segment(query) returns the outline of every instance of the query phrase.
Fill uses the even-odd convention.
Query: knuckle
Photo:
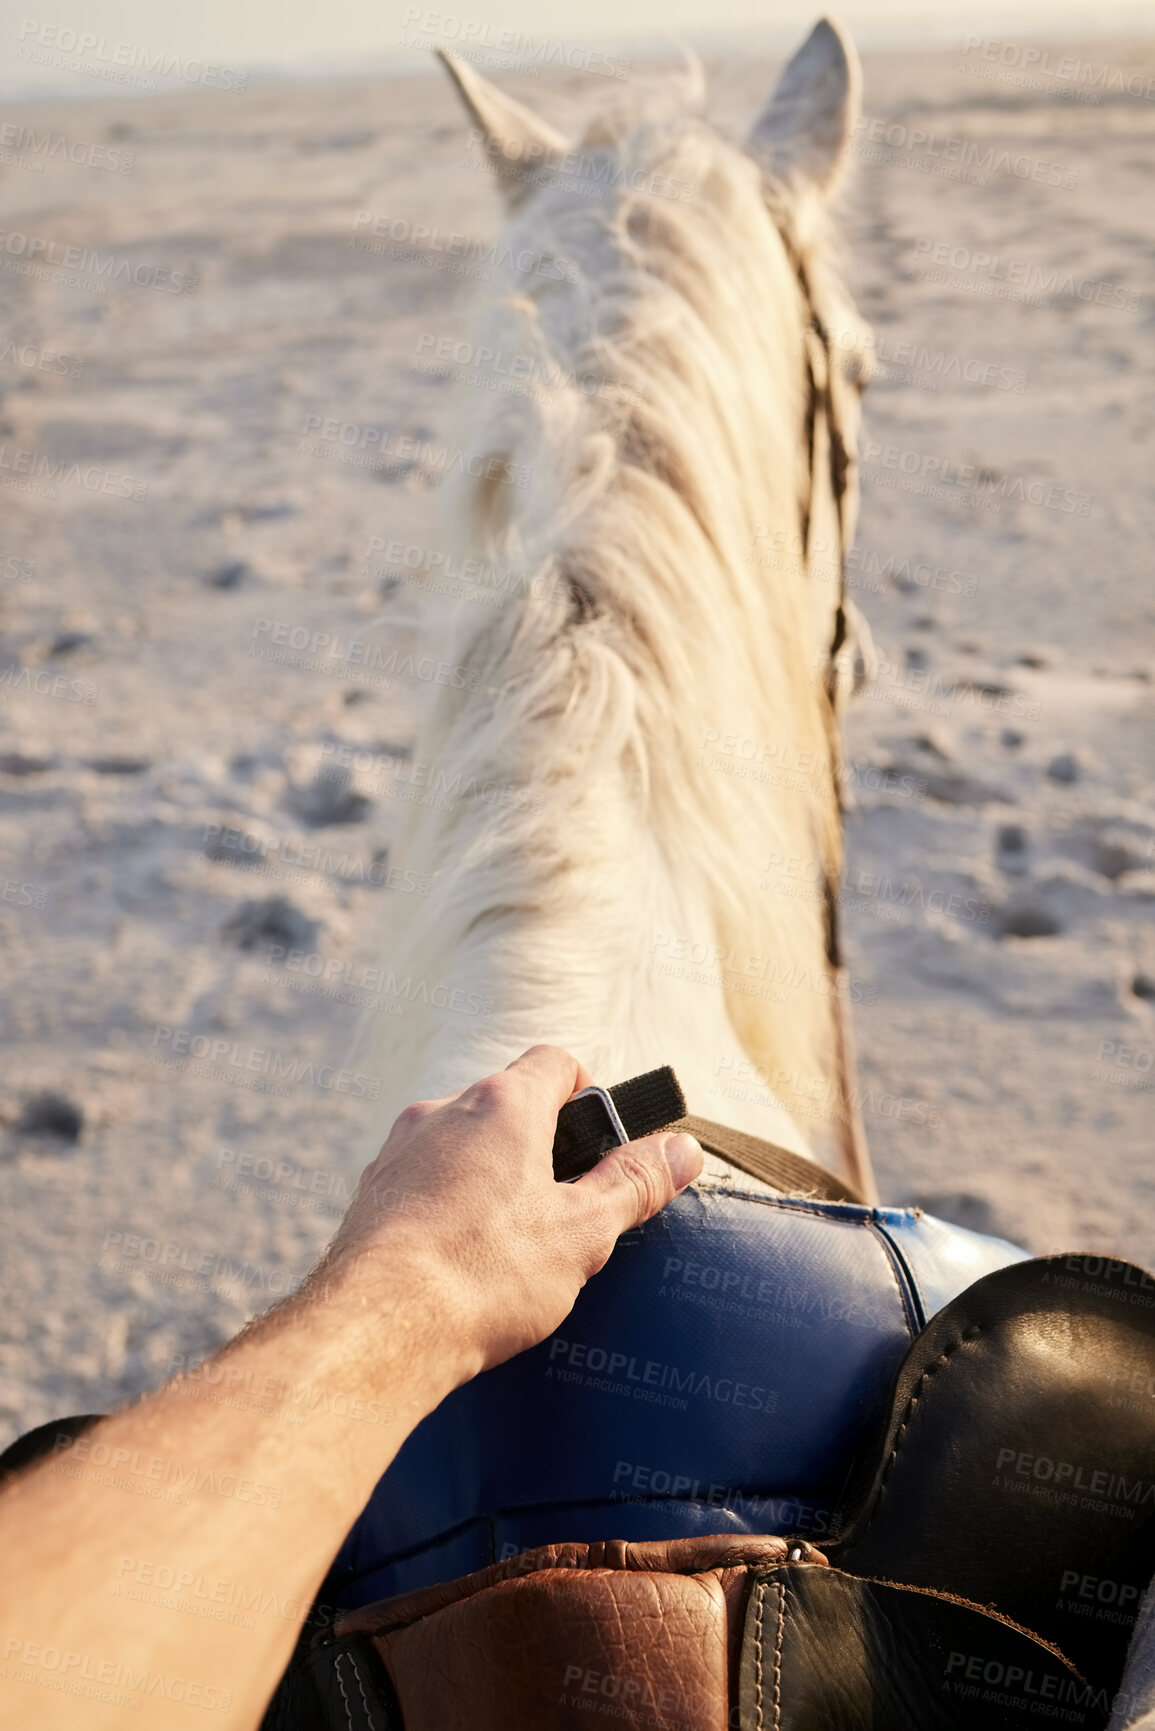
[[[419,1100],[408,1105],[399,1113],[394,1125],[394,1129],[410,1129],[415,1127],[423,1121],[435,1108],[435,1103],[427,1100]]]
[[[493,1109],[502,1105],[508,1098],[510,1090],[506,1076],[504,1072],[485,1077],[470,1086],[466,1094],[470,1105],[476,1109]]]
[[[652,1163],[636,1153],[624,1151],[619,1157],[622,1174],[631,1183],[637,1194],[640,1207],[645,1209],[647,1216],[657,1211],[665,1198],[665,1190]]]
[[[523,1062],[521,1067],[524,1071],[526,1061],[540,1073],[545,1070],[562,1071],[572,1070],[576,1061],[568,1051],[557,1045],[547,1042],[537,1042],[522,1055]],[[517,1074],[517,1065],[511,1073]]]

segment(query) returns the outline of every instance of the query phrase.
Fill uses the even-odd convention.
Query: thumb
[[[703,1150],[695,1138],[685,1133],[660,1133],[615,1148],[571,1188],[607,1205],[615,1237],[650,1218],[699,1175],[704,1163]]]

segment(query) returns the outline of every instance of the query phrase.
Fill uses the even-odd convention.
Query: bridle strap
[[[693,1135],[704,1149],[764,1182],[780,1193],[811,1199],[864,1204],[867,1199],[855,1188],[813,1161],[751,1134],[693,1115],[688,1115],[668,1127]]]
[[[856,460],[847,431],[849,421],[844,408],[844,393],[851,388],[843,377],[835,356],[827,327],[817,308],[804,263],[795,255],[795,265],[807,313],[806,367],[809,384],[810,488],[806,535],[808,561],[817,482],[816,457],[823,428],[827,447],[829,479],[836,512],[838,539],[838,604],[832,641],[828,652],[825,718],[831,769],[841,808],[841,752],[836,705],[836,659],[846,637],[846,558],[851,538],[855,491],[851,481]],[[860,1108],[854,1096],[855,1048],[849,1009],[850,983],[842,958],[841,921],[836,889],[827,878],[825,900],[827,962],[837,985],[832,997],[839,1104],[839,1150],[843,1171],[858,1199],[877,1202],[877,1188]]]

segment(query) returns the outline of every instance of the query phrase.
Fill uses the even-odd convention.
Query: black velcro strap
[[[601,1099],[595,1094],[587,1094],[567,1102],[559,1111],[553,1147],[554,1177],[561,1182],[581,1175],[621,1142]],[[671,1067],[665,1066],[615,1085],[607,1090],[630,1141],[654,1133],[681,1118],[687,1109],[684,1095]]]
[[[851,1186],[814,1161],[744,1132],[686,1113],[685,1097],[671,1067],[665,1066],[615,1085],[607,1090],[630,1141],[666,1128],[692,1134],[705,1149],[783,1193],[812,1199],[863,1203],[863,1197]],[[602,1101],[594,1092],[570,1099],[559,1111],[553,1150],[554,1176],[560,1181],[577,1178],[621,1142]]]

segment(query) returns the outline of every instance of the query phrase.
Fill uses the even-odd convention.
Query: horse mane
[[[438,626],[440,656],[457,671],[422,716],[415,752],[459,792],[442,811],[414,810],[398,850],[404,864],[435,877],[422,908],[394,908],[389,958],[474,979],[499,968],[494,1012],[527,1029],[538,1004],[565,982],[577,1021],[530,1037],[587,1037],[581,1057],[611,1081],[624,1074],[646,991],[657,1004],[662,992],[638,977],[658,937],[654,918],[686,924],[666,938],[711,945],[735,1036],[760,1073],[789,1107],[830,1130],[834,1054],[828,896],[841,871],[838,759],[826,680],[838,586],[807,573],[804,556],[770,574],[754,555],[756,531],[769,525],[806,539],[811,512],[806,330],[808,294],[849,330],[855,318],[831,264],[824,214],[804,189],[768,184],[760,165],[701,121],[652,94],[633,110],[602,113],[576,148],[576,161],[525,190],[498,247],[502,286],[480,311],[472,354],[493,354],[492,384],[508,385],[501,366],[525,356],[526,389],[461,388],[454,440],[471,458],[444,484],[440,546],[516,579],[498,608],[463,598]],[[496,1056],[506,1036],[495,1021],[489,1043]],[[380,1030],[396,1046],[397,1023]]]

